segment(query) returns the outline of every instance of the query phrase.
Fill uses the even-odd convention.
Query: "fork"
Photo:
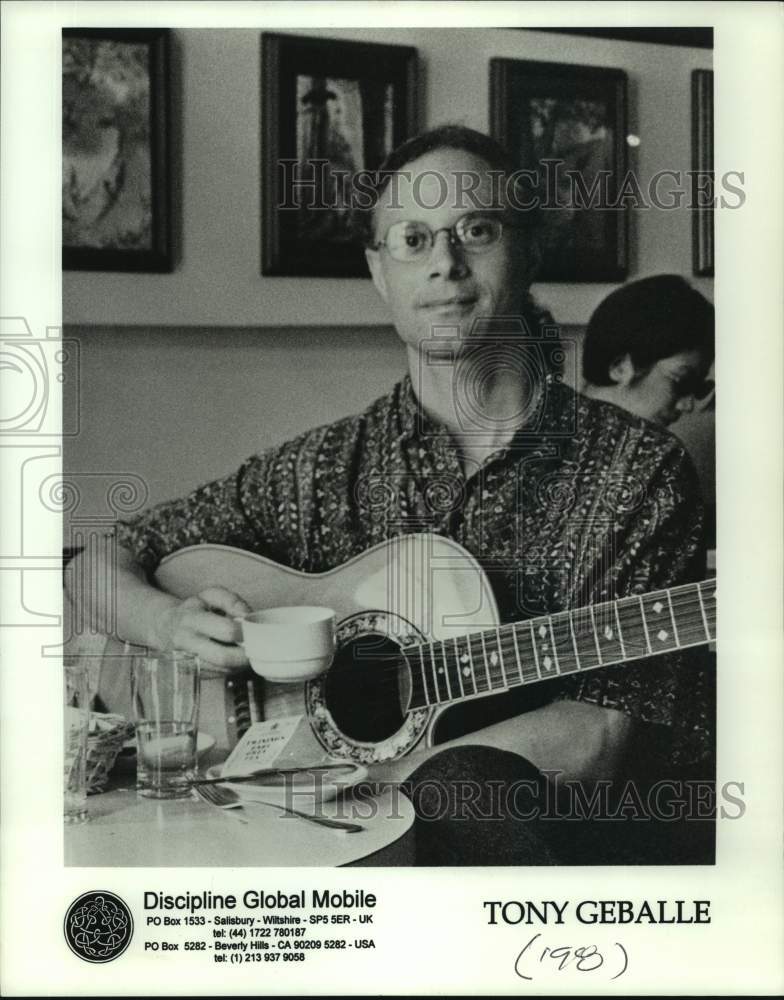
[[[358,833],[364,831],[365,827],[359,824],[306,813],[276,803],[252,799],[253,802],[279,809],[284,813],[316,824],[347,833]],[[199,785],[194,787],[198,795],[210,804],[223,809],[241,809],[244,805],[238,794],[233,790],[220,785]]]
[[[242,810],[242,805],[237,794],[228,789],[225,789],[218,786],[200,786],[193,786],[197,796],[207,803],[222,810],[233,809]],[[238,812],[234,814],[236,819],[240,822],[247,824],[248,820]]]

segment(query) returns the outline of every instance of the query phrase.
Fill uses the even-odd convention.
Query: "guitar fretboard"
[[[412,680],[411,709],[441,705],[511,688],[700,645],[716,639],[716,580],[708,580],[553,614],[458,637],[414,645],[404,651],[409,664]]]

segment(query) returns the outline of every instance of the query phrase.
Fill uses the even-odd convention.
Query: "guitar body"
[[[336,654],[328,671],[303,685],[265,683],[249,671],[225,672],[207,668],[202,671],[200,728],[217,740],[219,749],[230,749],[251,722],[297,717],[298,724],[282,759],[297,763],[340,757],[368,765],[393,760],[439,741],[438,726],[465,701],[505,692],[517,686],[709,643],[716,638],[715,579],[637,595],[501,626],[490,582],[474,557],[454,541],[432,534],[411,534],[392,539],[323,574],[306,574],[283,567],[263,557],[226,546],[205,544],[184,549],[163,560],[155,576],[158,586],[183,600],[215,585],[236,592],[254,609],[297,604],[333,607],[336,614]],[[107,708],[130,717],[129,650],[110,640],[102,654],[98,691]],[[487,724],[459,719],[458,727],[451,726],[450,737]]]
[[[451,708],[420,708],[409,712],[410,679],[406,660],[397,651],[429,639],[448,639],[498,625],[497,605],[489,583],[477,561],[457,543],[436,535],[410,534],[382,543],[336,569],[320,574],[306,574],[283,567],[261,556],[220,545],[199,545],[182,550],[163,560],[155,577],[160,588],[183,599],[212,586],[222,586],[240,595],[253,609],[296,604],[329,606],[336,611],[336,655],[329,671],[306,684],[264,684],[263,720],[302,715],[304,721],[290,747],[290,756],[311,761],[326,756],[351,759],[365,764],[398,758],[418,746],[431,745],[440,716]]]

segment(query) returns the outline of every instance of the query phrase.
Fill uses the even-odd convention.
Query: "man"
[[[694,409],[695,401],[706,399],[714,389],[707,377],[714,358],[714,310],[712,305],[680,276],[663,274],[631,282],[608,295],[592,314],[586,332],[583,350],[584,393],[592,398],[607,401],[667,427]]]
[[[167,553],[208,540],[250,549],[297,569],[316,572],[333,568],[394,534],[427,530],[450,536],[472,552],[491,577],[503,621],[515,620],[699,577],[701,515],[694,473],[679,443],[648,423],[572,394],[543,360],[542,337],[527,294],[537,260],[533,218],[511,186],[512,165],[494,141],[467,128],[446,126],[404,143],[386,162],[373,208],[364,215],[369,271],[407,350],[409,375],[362,414],[313,431],[246,462],[238,472],[120,526],[118,628],[123,637],[155,647],[187,649],[228,670],[246,664],[231,617],[248,609],[238,594],[207,586],[199,596],[180,601],[149,586],[149,575]],[[681,662],[671,661],[617,668],[540,685],[538,707],[523,706],[510,697],[477,700],[464,725],[479,730],[385,767],[382,775],[444,781],[476,776],[511,781],[557,770],[566,779],[593,781],[618,777],[660,742],[668,760],[703,757],[707,720],[700,716]],[[522,850],[520,830],[500,821],[477,832],[471,825],[431,828],[421,837],[421,858],[431,863],[535,863],[534,858],[564,857],[537,836]],[[389,486],[390,505],[381,515],[365,498],[373,483]]]

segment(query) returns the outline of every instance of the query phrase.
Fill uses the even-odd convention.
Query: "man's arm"
[[[371,770],[370,777],[375,780],[401,781],[428,759],[436,754],[453,747],[477,745],[514,752],[526,758],[541,770],[556,771],[566,780],[612,779],[622,770],[626,752],[635,732],[635,720],[623,712],[576,701],[556,701],[518,717],[506,720],[397,760],[376,765]]]
[[[195,653],[213,665],[228,668],[246,666],[248,661],[241,647],[230,645],[239,639],[237,624],[232,619],[252,610],[239,596],[223,588],[208,587],[198,595],[183,600],[165,593],[148,583],[145,571],[130,550],[118,546],[116,552],[115,592],[113,601],[108,601],[101,588],[106,577],[90,572],[89,556],[86,552],[78,554],[73,560],[67,583],[67,590],[72,603],[81,602],[81,613],[107,635],[114,624],[119,638],[135,643],[163,650],[179,649]],[[85,587],[76,594],[74,583],[77,579],[86,581]],[[107,620],[107,610],[113,605],[114,623]]]
[[[152,575],[164,557],[185,547],[210,542],[258,552],[264,538],[275,538],[275,522],[269,511],[269,458],[264,455],[252,458],[237,472],[197,488],[189,496],[157,505],[131,521],[121,521],[116,525],[114,573],[94,573],[88,552],[75,557],[65,578],[70,601],[82,619],[96,623],[107,635],[113,627],[121,639],[160,649],[178,648],[196,653],[213,665],[229,668],[248,664],[241,647],[230,645],[240,637],[233,617],[251,610],[241,598],[224,588],[211,587],[207,578],[202,592],[183,601],[163,592],[152,584]],[[108,579],[115,579],[115,591],[111,595],[104,593]],[[110,608],[115,621],[106,620]]]

